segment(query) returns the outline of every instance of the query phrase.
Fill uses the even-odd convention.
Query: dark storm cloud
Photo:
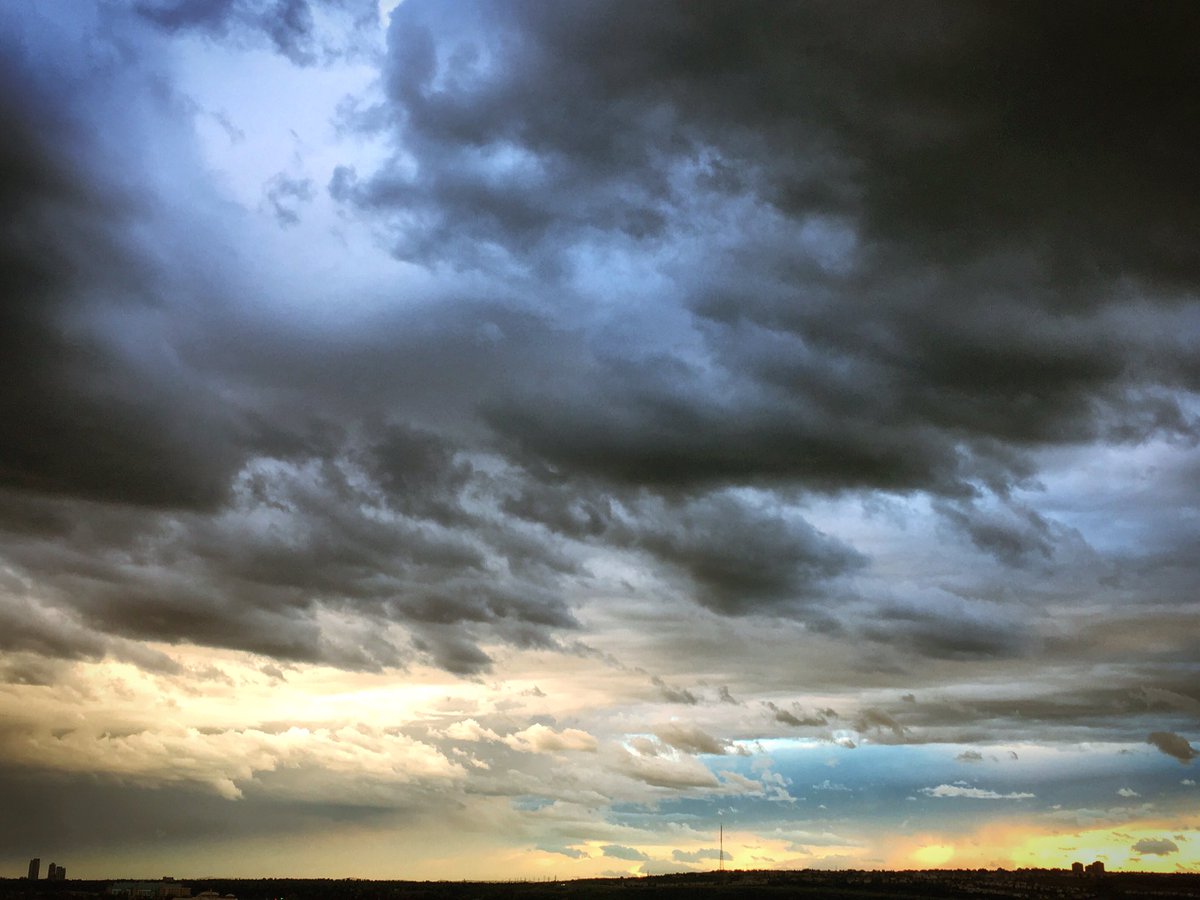
[[[518,389],[484,406],[489,424],[532,456],[625,485],[650,485],[667,490],[706,488],[724,484],[799,485],[826,492],[844,489],[927,490],[958,498],[986,489],[1006,494],[1016,486],[1031,485],[1035,468],[1028,451],[1039,446],[1106,440],[1140,441],[1160,433],[1194,436],[1195,424],[1173,398],[1141,381],[1191,385],[1179,341],[1149,334],[1100,311],[1054,326],[1046,313],[1030,311],[1030,333],[1055,328],[1065,331],[1063,346],[1087,344],[1105,368],[1094,376],[1063,377],[1036,364],[1023,374],[1026,337],[987,320],[997,314],[973,310],[968,299],[958,308],[940,308],[919,298],[906,309],[896,299],[853,309],[866,293],[851,287],[837,303],[811,304],[809,328],[846,328],[836,336],[789,334],[784,326],[715,321],[702,328],[712,359],[705,367],[686,359],[623,360],[579,358],[575,372],[535,392]],[[981,526],[975,532],[983,544],[998,548],[1009,536]],[[750,291],[739,300],[739,315],[753,314],[762,296]],[[978,295],[978,284],[945,287],[946,294]],[[947,353],[962,356],[953,373],[942,371]],[[1048,346],[1037,353],[1049,364],[1060,351]],[[1015,301],[1004,315],[1025,316]],[[937,330],[944,336],[930,342],[925,333]]]
[[[723,755],[731,751],[732,745],[728,740],[718,739],[699,728],[681,723],[673,722],[655,731],[656,736],[666,744],[685,753]]]
[[[883,710],[871,707],[866,707],[860,711],[854,720],[854,728],[862,734],[873,730],[878,734],[885,731],[889,732],[893,738],[904,738],[907,730],[891,715]]]
[[[652,677],[652,683],[658,688],[661,698],[664,702],[688,705],[696,705],[699,701],[695,694],[688,689],[672,686],[659,676]]]
[[[170,2],[155,4],[139,4],[135,7],[139,13],[162,27],[170,29],[195,28],[213,29],[223,25],[227,17],[231,15],[234,8],[234,0],[178,0],[178,2]]]
[[[553,531],[576,539],[599,538],[612,527],[614,519],[613,498],[597,487],[540,472],[541,477],[520,485],[517,492],[505,498],[503,507],[506,512],[518,518],[541,524]]]
[[[6,800],[6,815],[0,817],[0,841],[7,847],[35,846],[62,855],[92,849],[124,850],[131,845],[146,847],[167,846],[190,839],[324,832],[340,823],[379,823],[389,811],[368,805],[310,802],[292,802],[250,793],[238,802],[222,798],[198,786],[162,784],[149,787],[116,778],[0,766],[0,787]],[[104,828],[96,828],[96,815],[111,817]],[[230,813],[230,804],[237,802],[236,816]]]
[[[783,724],[795,727],[811,727],[824,726],[828,724],[828,719],[823,715],[819,713],[808,715],[804,713],[797,704],[792,704],[792,710],[783,708],[770,701],[764,701],[764,705],[773,713],[774,720]]]
[[[380,413],[377,396],[414,381],[428,384],[428,411],[479,381],[469,367],[447,367],[439,379],[429,371],[449,353],[492,365],[478,330],[490,321],[496,334],[520,335],[512,313],[452,316],[416,329],[401,321],[337,347],[284,327],[239,319],[232,287],[206,234],[171,219],[152,182],[130,178],[131,162],[174,139],[146,130],[149,117],[163,114],[153,51],[136,45],[128,23],[113,6],[103,27],[83,16],[77,28],[4,28],[0,102],[8,128],[0,152],[4,247],[0,252],[0,414],[0,521],[8,564],[37,587],[27,611],[10,594],[6,648],[68,659],[123,658],[161,669],[161,654],[142,652],[128,638],[232,647],[289,659],[372,669],[423,656],[456,672],[474,673],[490,663],[479,640],[551,647],[553,632],[575,626],[556,584],[575,564],[555,548],[463,508],[462,495],[475,474],[457,446],[432,431]],[[73,47],[89,39],[132,54],[130,67],[87,69],[88,56]],[[172,7],[171,27],[214,26],[227,7],[195,4]],[[308,195],[304,182],[273,181],[271,198],[284,218]],[[384,633],[390,622],[407,625],[409,641]],[[122,146],[146,135],[149,147]]]
[[[451,520],[462,514],[456,500],[471,478],[472,470],[470,463],[456,458],[453,447],[433,433],[401,424],[387,426],[379,432],[373,444],[365,453],[365,466],[374,476],[391,504],[404,512],[441,521]]]
[[[1045,518],[1031,508],[1010,508],[997,514],[979,510],[969,502],[941,503],[937,507],[940,513],[961,529],[979,549],[1010,565],[1017,566],[1024,565],[1034,558],[1050,559],[1053,553],[1052,527]]]
[[[817,530],[803,520],[791,519],[771,510],[763,511],[732,496],[710,496],[667,511],[660,522],[654,522],[653,513],[647,510],[635,528],[634,543],[687,573],[698,587],[697,600],[717,612],[733,615],[760,611],[773,606],[784,607],[813,594],[819,584],[864,564],[863,557],[851,548]]]
[[[563,567],[536,546],[524,544],[464,511],[457,498],[471,472],[430,435],[396,427],[384,432],[381,442],[355,455],[365,469],[346,458],[292,466],[270,463],[253,466],[234,485],[232,505],[220,515],[120,513],[97,514],[95,521],[79,511],[71,526],[69,546],[42,540],[13,541],[7,557],[95,630],[137,638],[228,646],[297,661],[325,661],[350,668],[372,669],[405,663],[413,652],[379,629],[390,622],[405,624],[415,649],[451,671],[467,674],[486,668],[490,661],[475,641],[489,639],[526,647],[557,646],[552,635],[577,624],[557,589]],[[353,620],[339,625],[321,621],[322,611],[346,613]],[[102,655],[103,643],[94,638],[84,655]],[[136,565],[125,556],[130,542],[140,547]],[[408,472],[422,475],[407,488],[402,477]],[[58,631],[60,642],[75,632]]]
[[[1,391],[7,423],[0,438],[7,492],[0,523],[9,533],[7,559],[80,615],[69,628],[35,628],[39,619],[21,620],[21,629],[8,631],[8,646],[72,658],[97,658],[115,650],[99,633],[235,647],[294,660],[322,660],[359,669],[403,663],[412,654],[375,631],[380,622],[412,622],[415,648],[454,672],[475,672],[490,662],[474,641],[487,637],[526,646],[551,646],[550,631],[575,625],[547,574],[572,567],[552,550],[464,513],[458,499],[472,473],[453,448],[430,432],[401,424],[378,426],[338,462],[329,458],[347,438],[339,429],[292,427],[286,409],[277,410],[263,442],[228,409],[208,406],[208,389],[150,359],[139,373],[99,336],[84,333],[77,339],[96,346],[77,351],[62,338],[55,317],[87,311],[81,278],[64,279],[57,271],[27,273],[28,263],[76,237],[48,223],[42,248],[23,247],[4,271],[13,283],[2,314],[14,323],[1,340],[13,342],[4,364],[15,367]],[[347,636],[331,634],[316,621],[317,604],[345,609],[373,624]],[[515,579],[498,578],[484,570],[485,552],[463,529],[487,530]],[[34,194],[19,211],[29,217],[60,202]],[[256,509],[278,521],[270,533],[246,528]],[[103,263],[144,269],[140,261],[108,255]],[[89,214],[102,239],[107,227],[102,209]],[[173,508],[171,512],[136,512],[127,503]],[[272,451],[291,455],[291,462],[261,460]],[[254,457],[261,463],[235,479],[235,472]],[[382,523],[372,510],[405,520]],[[127,552],[139,546],[138,565],[130,565]],[[198,515],[222,503],[224,512]],[[36,146],[25,164],[37,165]],[[71,175],[86,183],[86,171]]]
[[[829,626],[835,631],[848,629],[872,641],[891,646],[908,647],[927,657],[962,660],[1018,657],[1027,655],[1039,645],[1025,614],[1014,604],[981,601],[977,598],[966,598],[935,589],[929,589],[912,598],[876,598],[872,606],[869,620],[846,623],[835,621]]]
[[[1196,758],[1199,754],[1190,744],[1186,738],[1176,733],[1159,731],[1151,733],[1147,738],[1147,742],[1158,748],[1163,753],[1173,757],[1185,764]]]
[[[702,182],[714,190],[751,189],[788,216],[820,213],[853,217],[874,235],[927,259],[970,259],[998,251],[1044,246],[1051,275],[1147,274],[1162,282],[1187,284],[1200,272],[1198,256],[1182,227],[1191,214],[1177,199],[1198,187],[1186,150],[1198,137],[1187,97],[1197,13],[1184,4],[1157,11],[1114,3],[1005,6],[925,3],[903,13],[875,4],[752,4],[514,3],[405,4],[392,16],[388,89],[424,164],[414,182],[382,182],[372,196],[379,201],[387,187],[431,212],[447,233],[473,221],[468,235],[520,248],[561,240],[560,233],[602,228],[653,241],[678,199],[671,175],[681,158],[705,162]],[[531,158],[527,173],[515,162],[515,177],[489,180],[488,155],[505,147]],[[627,202],[611,202],[619,187]]]
[[[44,494],[63,494],[131,504],[212,506],[223,496],[237,459],[228,439],[243,426],[234,412],[222,408],[212,389],[176,357],[148,342],[138,345],[135,331],[161,310],[159,293],[166,285],[132,234],[140,219],[151,218],[110,149],[95,134],[99,119],[116,112],[102,87],[128,88],[138,74],[107,73],[108,80],[97,80],[63,48],[47,46],[45,39],[5,28],[0,55],[0,115],[7,125],[0,151],[0,413],[0,483]],[[119,346],[105,331],[122,322],[129,328],[126,346]],[[46,54],[59,58],[52,68],[42,63]],[[131,115],[128,126],[135,134],[139,124]]]
[[[373,3],[145,1],[132,12],[107,5],[93,39],[127,64],[99,66],[69,30],[4,29],[0,47],[1,178],[0,513],[7,563],[37,585],[38,608],[64,613],[70,646],[49,641],[45,628],[14,630],[11,649],[71,659],[118,653],[115,637],[209,644],[369,670],[423,658],[465,675],[487,668],[490,644],[555,648],[588,584],[590,551],[631,554],[718,614],[798,616],[815,631],[944,660],[985,660],[1027,655],[1041,646],[1024,602],[964,587],[856,598],[853,579],[871,571],[866,554],[803,517],[812,492],[930,491],[944,520],[1002,563],[1030,571],[1059,562],[1070,531],[1011,495],[1037,483],[1039,448],[1097,441],[1194,440],[1194,421],[1176,391],[1196,388],[1193,209],[1176,201],[1196,180],[1178,83],[1194,15],[1176,7],[1153,19],[1139,9],[921,5],[901,19],[883,7],[810,5],[402,3],[391,16],[381,104],[342,123],[380,130],[397,155],[371,171],[360,161],[333,170],[332,197],[379,228],[392,251],[433,273],[381,312],[307,319],[275,297],[257,257],[241,257],[194,226],[211,196],[170,168],[204,167],[174,150],[195,138],[179,121],[159,42],[197,32],[241,46],[268,44],[298,65],[329,61],[323,16],[367,23]],[[264,186],[267,209],[288,225],[312,196],[310,183],[281,175]],[[323,310],[356,307],[339,282],[314,286]],[[659,682],[664,700],[696,704],[692,692]],[[1067,54],[1051,39],[1078,18]],[[1160,546],[1187,548],[1189,535],[1156,535]],[[1174,570],[1182,587],[1191,571],[1181,548]]]
[[[196,31],[217,38],[247,39],[253,36],[267,39],[274,50],[298,65],[313,65],[347,49],[322,40],[314,19],[314,9],[346,13],[355,27],[351,34],[341,36],[352,48],[355,32],[371,24],[377,14],[375,4],[369,0],[145,0],[134,5],[137,12],[148,21],[170,33]]]
[[[685,501],[653,501],[629,492],[615,491],[607,495],[588,481],[570,482],[560,479],[530,480],[504,502],[506,512],[579,540],[601,539],[613,545],[645,551],[687,578],[697,601],[715,611],[731,615],[770,611],[780,614],[793,613],[832,580],[865,566],[866,558],[846,544],[813,528],[808,522],[771,501],[764,503],[733,494],[717,492]]]
[[[983,484],[1004,492],[1033,473],[1024,451],[1034,446],[1099,439],[1136,440],[1158,431],[1194,434],[1195,424],[1164,388],[1198,383],[1185,344],[1145,323],[1175,315],[1200,266],[1190,239],[1193,213],[1176,200],[1194,184],[1190,133],[1164,124],[1188,120],[1184,87],[1197,15],[1179,6],[1161,15],[1120,5],[1034,7],[925,4],[903,15],[872,4],[727,7],[711,4],[471,4],[449,9],[417,1],[396,9],[389,34],[388,94],[406,155],[369,176],[344,170],[334,179],[334,197],[385,221],[399,256],[553,273],[597,251],[641,255],[698,242],[712,251],[694,274],[675,272],[674,297],[701,317],[708,363],[663,355],[625,359],[615,350],[580,359],[572,379],[495,401],[488,409],[491,425],[534,455],[617,481],[663,486],[793,480],[815,487],[923,488],[960,496]],[[966,519],[980,545],[1014,562],[1046,551],[1033,520],[1023,533]],[[721,211],[737,207],[769,223],[743,240],[727,229]],[[1144,323],[1131,329],[1112,309],[1131,298],[1145,303]]]
[[[0,648],[6,651],[30,651],[43,655],[63,659],[94,659],[104,657],[107,648],[104,640],[90,631],[68,621],[56,620],[49,612],[30,603],[20,605],[11,601],[0,607]],[[9,590],[10,596],[16,592]]]
[[[1200,699],[1195,696],[1196,691],[1176,691],[1162,688],[1146,687],[1140,692],[1148,706],[1152,708],[1161,708],[1174,709],[1194,719],[1200,720]]]
[[[264,187],[265,197],[281,226],[287,227],[300,223],[300,205],[312,201],[315,193],[311,179],[292,179],[281,173],[269,181]]]
[[[48,609],[28,599],[19,601],[20,591],[6,587],[8,602],[0,605],[0,652],[35,655],[15,656],[5,671],[4,680],[28,683],[52,683],[60,668],[46,663],[45,658],[57,660],[97,660],[109,656],[159,673],[176,674],[182,669],[174,660],[158,651],[133,641],[98,634],[65,611]]]
[[[874,731],[874,737],[889,742],[921,743],[926,742],[974,743],[981,741],[1042,739],[1049,730],[1062,737],[1068,734],[1091,735],[1089,739],[1128,742],[1145,741],[1186,764],[1190,747],[1183,736],[1169,732],[1155,732],[1145,739],[1146,729],[1161,721],[1161,712],[1147,709],[1139,689],[1119,683],[1101,687],[1080,682],[1050,694],[1039,688],[1015,685],[995,690],[989,698],[941,696],[886,708],[866,707],[854,718],[853,727],[860,732]],[[955,757],[962,763],[980,762],[970,749]],[[1132,675],[1117,680],[1134,680]]]

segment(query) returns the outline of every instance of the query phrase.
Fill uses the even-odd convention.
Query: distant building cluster
[[[46,880],[55,881],[66,880],[66,868],[55,863],[51,862],[48,867],[46,876]],[[39,880],[40,872],[41,861],[40,857],[30,858],[28,868],[27,879],[33,881]]]
[[[1105,871],[1104,862],[1097,860],[1085,866],[1082,862],[1074,862],[1072,865],[1072,871],[1075,876],[1080,877],[1100,877],[1104,875]]]
[[[110,883],[106,889],[105,894],[110,897],[128,898],[128,900],[175,900],[180,897],[189,900],[237,900],[233,894],[221,895],[213,891],[205,891],[193,897],[191,887],[177,881],[172,877],[165,876],[159,881],[118,881]],[[51,861],[46,873],[46,881],[61,881],[66,879],[66,868]],[[41,875],[41,858],[36,857],[29,860],[27,879],[31,881],[37,881]]]
[[[180,883],[169,877],[165,877],[159,881],[121,881],[110,884],[107,890],[109,896],[130,898],[130,900],[169,900],[169,898],[191,898],[191,888]]]

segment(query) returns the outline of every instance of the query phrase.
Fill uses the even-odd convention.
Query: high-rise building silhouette
[[[29,860],[28,873],[28,880],[36,880],[39,878],[40,870],[40,858],[33,858]]]

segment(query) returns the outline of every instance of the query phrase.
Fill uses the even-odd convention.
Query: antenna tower
[[[719,855],[719,871],[723,872],[724,868],[723,838],[723,822],[720,824]]]

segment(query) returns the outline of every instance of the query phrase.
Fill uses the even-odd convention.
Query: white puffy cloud
[[[24,740],[5,743],[5,755],[16,762],[77,772],[95,772],[148,784],[191,783],[203,785],[230,799],[237,799],[261,775],[292,770],[306,773],[304,778],[273,782],[264,789],[287,794],[314,793],[313,784],[327,785],[326,799],[345,799],[352,794],[369,803],[394,787],[423,781],[458,782],[466,776],[465,770],[431,745],[406,736],[360,725],[331,728],[306,728],[294,726],[275,733],[253,728],[208,731],[190,727],[162,727],[123,734],[78,730],[58,735],[26,735]]]
[[[922,792],[932,797],[943,798],[960,798],[994,800],[1012,800],[1033,799],[1036,795],[1032,793],[1022,792],[1012,792],[1003,794],[990,790],[953,784],[941,784],[935,787],[921,788]]]
[[[550,727],[536,723],[527,728],[504,737],[503,742],[515,750],[532,753],[555,753],[565,751],[577,751],[594,752],[597,748],[597,739],[585,731],[569,728],[557,731]]]
[[[490,729],[482,726],[474,719],[468,719],[453,723],[440,732],[446,737],[454,740],[467,741],[480,741],[484,740],[497,741],[503,740],[497,733]]]
[[[645,757],[623,752],[615,768],[623,774],[652,786],[681,790],[700,788],[718,788],[720,784],[716,776],[693,756],[687,755]]]

